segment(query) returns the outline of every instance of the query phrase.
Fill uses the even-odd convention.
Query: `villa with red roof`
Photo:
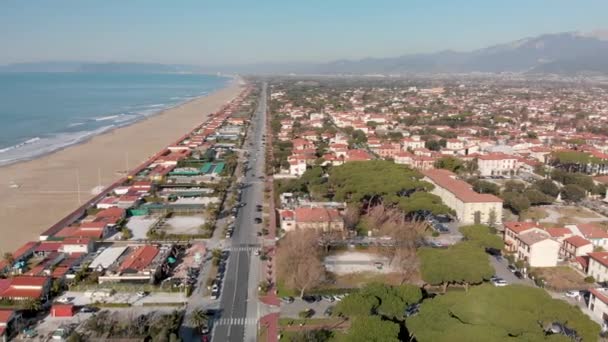
[[[517,157],[509,155],[502,153],[492,153],[485,155],[479,155],[477,159],[478,170],[481,176],[509,175],[517,172],[518,161]]]
[[[471,185],[457,178],[455,174],[447,170],[441,169],[432,169],[430,170],[423,170],[424,179],[434,185],[432,193],[440,197],[444,203],[453,210],[460,221],[465,224],[484,223],[502,223],[502,199],[490,194],[480,194],[474,191]]]
[[[301,207],[294,210],[283,210],[279,212],[281,229],[287,231],[291,231],[297,229],[314,229],[324,231],[340,231],[344,230],[344,221],[341,215],[336,209],[315,207]]]

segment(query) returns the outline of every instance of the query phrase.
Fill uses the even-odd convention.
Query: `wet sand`
[[[93,192],[96,187],[109,185],[123,176],[125,170],[133,168],[204,121],[210,113],[217,111],[220,107],[238,95],[242,88],[235,80],[225,88],[170,109],[135,124],[114,130],[95,137],[88,141],[36,159],[2,167],[0,167],[0,254],[14,251],[27,241],[38,240],[39,234],[47,229],[93,196]],[[12,187],[16,183],[18,188]]]

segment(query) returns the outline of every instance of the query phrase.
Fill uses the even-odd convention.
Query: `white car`
[[[500,278],[495,278],[491,280],[491,281],[494,286],[499,287],[507,286],[508,284],[504,279]]]
[[[571,298],[575,298],[579,296],[580,296],[580,291],[576,291],[572,290],[571,291],[567,291],[565,294],[565,296]]]

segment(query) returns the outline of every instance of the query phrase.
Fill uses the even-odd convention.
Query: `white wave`
[[[83,125],[85,123],[77,122],[75,123],[71,123],[67,126],[70,127],[74,127]]]
[[[30,144],[34,143],[40,140],[40,138],[39,137],[36,137],[29,139],[21,143],[11,146],[1,149],[0,148],[0,153],[4,153],[27,145]]]
[[[145,107],[150,108],[155,108],[164,107],[168,105],[166,104],[151,104],[153,105],[148,105]]]
[[[95,121],[102,121],[113,120],[121,116],[119,115],[111,115],[109,116],[94,118]]]
[[[89,131],[82,131],[70,133],[63,133],[48,137],[28,139],[28,143],[23,143],[7,148],[0,150],[0,165],[5,165],[20,161],[33,159],[40,156],[45,155],[66,147],[83,142],[96,135],[101,134],[116,127],[115,125],[110,125]]]

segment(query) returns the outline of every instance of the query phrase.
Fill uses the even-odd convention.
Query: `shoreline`
[[[208,119],[209,115],[240,94],[243,84],[240,78],[234,77],[221,88],[207,94],[170,107],[128,125],[120,127],[92,136],[86,140],[29,160],[23,160],[7,165],[0,166],[0,217],[3,223],[0,227],[0,253],[11,252],[19,246],[28,241],[37,241],[39,235],[95,195],[94,190],[99,187],[106,187],[122,177],[128,172],[187,132]]]
[[[86,143],[98,136],[104,135],[123,128],[138,124],[149,119],[163,114],[168,111],[209,96],[217,92],[239,83],[241,79],[237,76],[224,76],[227,80],[223,86],[206,94],[197,96],[188,100],[170,105],[148,115],[143,115],[139,118],[121,125],[121,124],[116,125],[112,124],[113,127],[105,129],[101,128],[89,131],[82,131],[82,133],[87,135],[85,137],[58,147],[51,150],[42,152],[36,155],[27,156],[10,160],[5,162],[0,159],[0,170],[5,167],[14,165],[38,159],[72,147]],[[37,137],[16,145],[26,145],[31,140],[41,138]],[[103,129],[100,133],[96,133],[96,131]]]

